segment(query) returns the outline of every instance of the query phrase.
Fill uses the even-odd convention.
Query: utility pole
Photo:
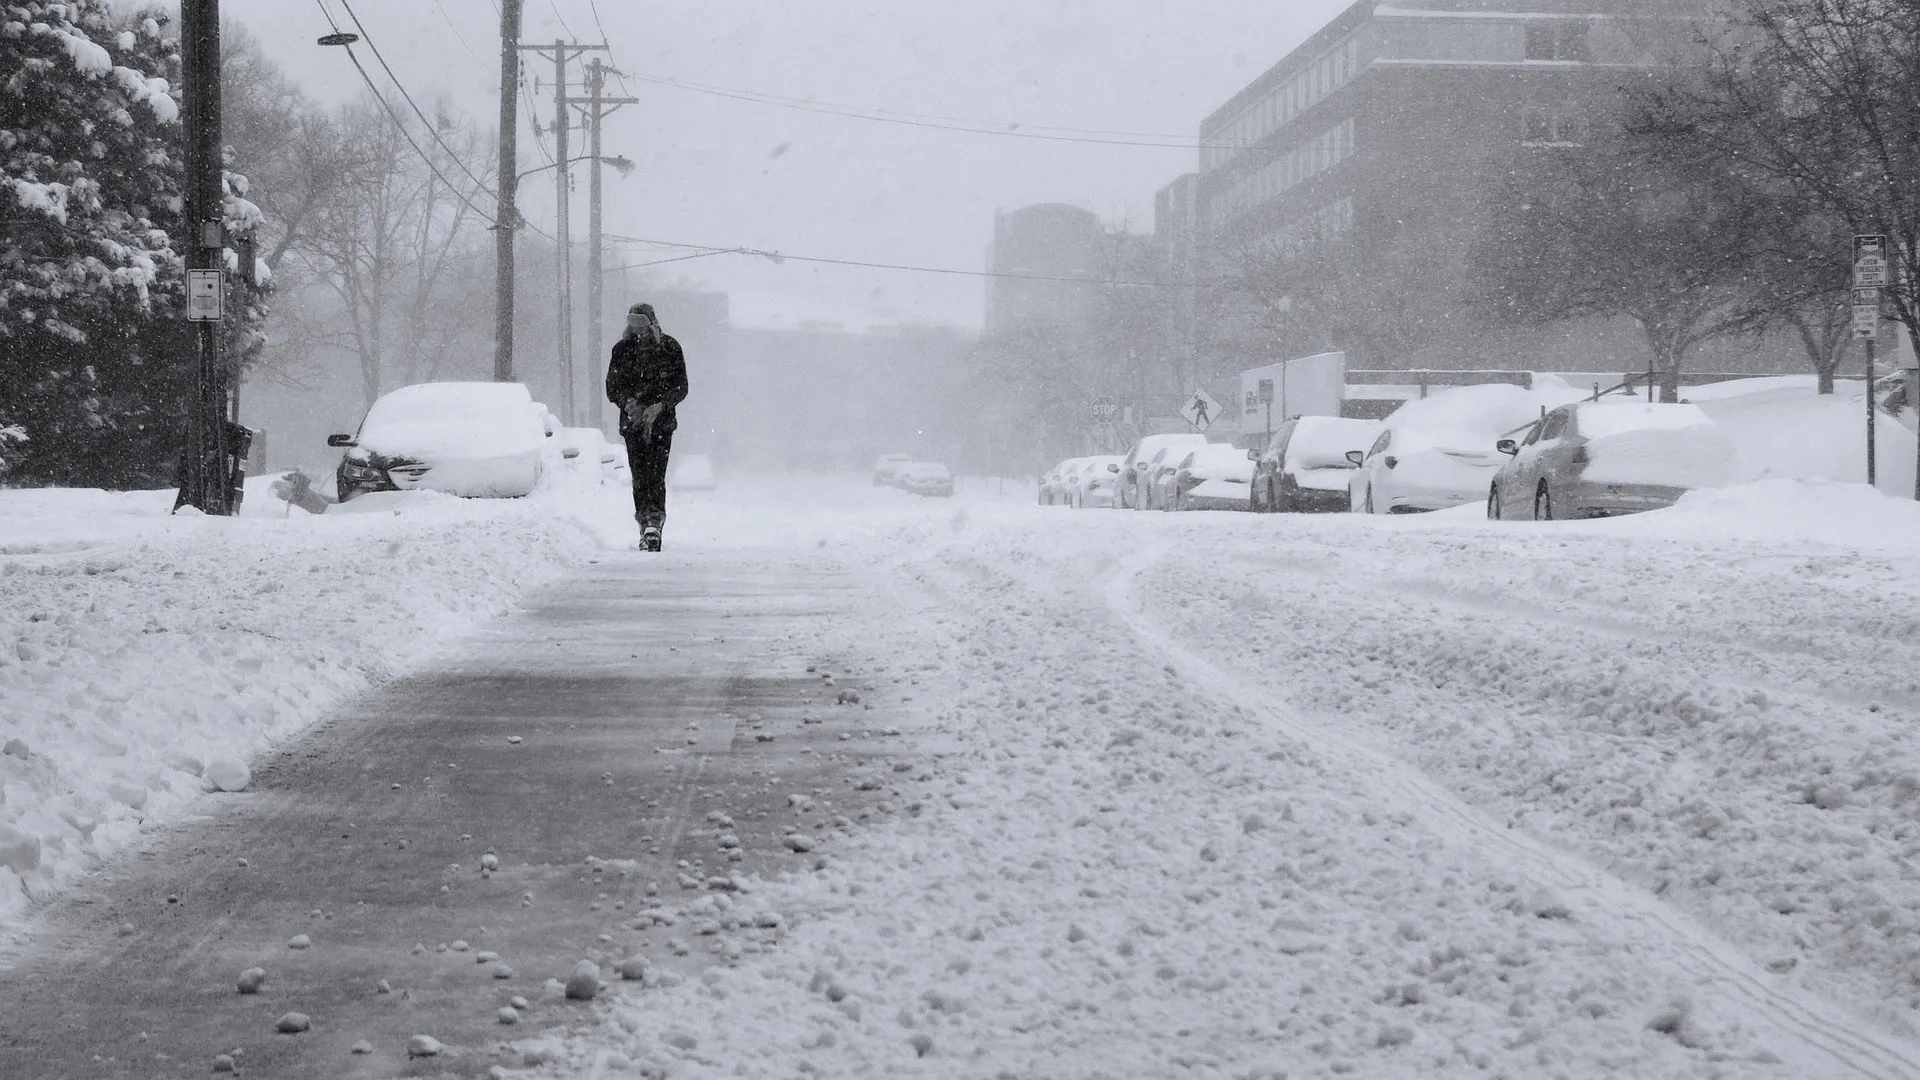
[[[638,103],[636,98],[606,98],[605,93],[605,75],[619,73],[596,57],[589,64],[588,97],[586,102],[591,164],[587,350],[588,354],[588,383],[586,390],[589,406],[588,426],[601,429],[604,424],[602,384],[604,380],[603,328],[604,252],[603,230],[602,129],[604,119],[621,105]]]
[[[518,225],[517,196],[517,94],[519,38],[522,14],[522,0],[501,0],[501,34],[502,40],[496,225],[496,289],[494,381],[514,382],[514,351],[515,283],[514,232]]]
[[[193,324],[197,364],[195,386],[189,402],[181,484],[174,509],[190,505],[209,515],[229,515],[236,509],[228,450],[229,379],[221,352],[220,327],[225,302],[222,151],[222,106],[220,92],[220,17],[218,0],[181,0],[181,29],[185,192],[183,249],[187,273],[187,319]]]
[[[574,425],[576,393],[572,331],[569,138],[570,128],[567,66],[573,56],[591,51],[607,51],[607,45],[579,45],[557,40],[550,46],[520,46],[525,50],[551,54],[555,65],[555,98],[557,253],[557,349],[561,396],[560,415],[568,425]]]
[[[569,132],[570,128],[566,45],[557,40],[554,44],[555,75],[556,205],[557,235],[557,291],[558,295],[557,338],[562,395],[561,415],[568,426],[575,424],[575,404],[576,392],[572,341]]]

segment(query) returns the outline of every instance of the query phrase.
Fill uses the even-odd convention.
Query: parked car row
[[[1039,486],[1038,500],[1040,505],[1060,505],[1078,508],[1112,506],[1124,458],[1116,454],[1068,459],[1062,462],[1043,478]]]
[[[1411,404],[1383,421],[1301,416],[1282,423],[1262,451],[1243,451],[1197,434],[1145,436],[1121,458],[1094,457],[1065,460],[1041,481],[1040,504],[1171,510],[1217,509],[1286,512],[1417,513],[1484,502],[1490,520],[1599,518],[1669,506],[1689,489],[1723,483],[1732,467],[1733,446],[1698,406],[1603,398],[1546,405],[1515,387],[1471,387]],[[1098,493],[1112,476],[1112,496]]]

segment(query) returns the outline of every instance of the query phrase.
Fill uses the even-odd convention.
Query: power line
[[[1197,150],[1209,145],[1185,137],[1159,134],[1029,125],[899,113],[856,106],[838,105],[689,82],[635,73],[635,79],[688,92],[820,114],[908,126],[995,136],[1091,144],[1189,150]]]
[[[465,161],[449,146],[439,133],[438,125],[426,116],[397,77],[352,8],[348,0],[339,0],[372,52],[395,86],[434,139],[484,194],[493,195],[492,189],[466,165]]]
[[[792,255],[779,252],[743,247],[718,247],[609,234],[607,239],[662,247],[686,249],[708,255],[738,254],[769,258],[777,263],[787,261],[957,276],[1042,282],[1165,288],[1205,287],[1205,283],[1153,281],[971,270],[812,256]],[[661,262],[683,261],[683,259],[668,259]]]
[[[459,43],[473,58],[491,71],[491,65],[476,53],[473,49],[465,40],[454,21],[447,12],[441,0],[434,0],[435,6]],[[498,14],[496,5],[496,15]]]
[[[577,37],[567,23],[557,4],[556,0],[549,0],[549,4],[567,37],[573,40],[577,40]]]
[[[459,187],[448,180],[440,171],[431,158],[413,137],[406,124],[378,89],[350,45],[344,45],[344,50],[355,68],[368,87],[371,94],[382,106],[404,138],[427,166],[436,179],[445,184],[465,206],[491,225],[498,225],[497,220],[475,205]],[[332,27],[338,32],[338,26],[322,0],[315,0]]]

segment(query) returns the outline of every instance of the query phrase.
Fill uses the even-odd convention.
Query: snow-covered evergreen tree
[[[9,448],[8,482],[131,487],[165,486],[173,482],[194,366],[191,335],[183,317],[184,268],[176,246],[183,204],[178,93],[180,59],[164,10],[117,11],[105,0],[26,1],[0,5],[0,205],[0,426],[23,429],[28,439]],[[238,285],[227,331],[230,356],[241,362],[258,349],[262,296]],[[244,198],[244,178],[229,176],[229,225],[243,228],[257,222],[259,211]]]

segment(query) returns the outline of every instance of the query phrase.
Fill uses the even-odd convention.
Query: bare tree
[[[366,101],[345,108],[333,123],[348,136],[346,180],[315,207],[305,238],[290,245],[309,273],[333,294],[360,370],[364,398],[371,404],[391,375],[413,382],[438,376],[450,351],[472,337],[476,323],[467,307],[475,298],[460,291],[474,275],[464,273],[484,237],[474,203],[481,190],[468,174],[484,174],[484,139],[442,114],[438,140],[421,131],[410,134],[378,103]],[[462,155],[468,168],[459,168],[452,155]],[[445,140],[454,153],[435,149]]]
[[[1648,120],[1622,130],[1600,132],[1582,146],[1544,148],[1521,160],[1495,201],[1499,211],[1473,247],[1479,306],[1499,321],[1537,325],[1590,316],[1627,316],[1642,331],[1666,401],[1677,401],[1687,354],[1703,342],[1752,330],[1762,248],[1790,221],[1779,200],[1755,189],[1735,170],[1699,151],[1682,129]]]
[[[1895,315],[1912,331],[1920,331],[1920,300],[1912,283],[1920,282],[1920,0],[1739,0],[1739,17],[1731,31],[1705,41],[1709,59],[1701,78],[1659,96],[1659,111],[1686,127],[1698,150],[1777,181],[1850,232],[1890,235],[1908,286],[1891,290]],[[1845,287],[1843,271],[1834,286]]]

